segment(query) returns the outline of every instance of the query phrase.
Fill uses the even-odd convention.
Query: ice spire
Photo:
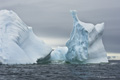
[[[88,57],[88,32],[83,28],[85,27],[81,26],[81,23],[80,25],[79,20],[77,16],[76,11],[72,10],[74,11],[71,11],[71,12],[73,19],[74,23],[73,24],[74,27],[70,37],[70,41],[69,39],[68,42],[66,44],[67,48],[68,46],[68,51],[66,55],[67,61],[72,62],[83,61],[87,59]]]

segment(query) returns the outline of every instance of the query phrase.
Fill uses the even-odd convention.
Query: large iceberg
[[[21,64],[36,63],[36,61],[42,63],[49,61],[50,62],[56,63],[62,62],[62,63],[66,62],[75,63],[106,63],[108,62],[107,55],[105,51],[104,46],[102,42],[102,36],[104,28],[104,23],[94,25],[90,23],[85,23],[79,20],[77,16],[76,11],[71,11],[73,19],[73,30],[70,36],[70,38],[67,42],[65,47],[59,47],[54,50],[49,46],[47,45],[34,34],[32,30],[32,27],[27,26],[17,15],[17,14],[12,11],[5,10],[1,10],[0,13],[0,62],[2,62],[4,64]]]
[[[0,13],[0,61],[5,64],[21,64],[36,63],[37,59],[39,58],[43,58],[48,55],[51,51],[52,50],[50,46],[47,45],[34,34],[32,30],[32,27],[27,26],[17,15],[17,14],[12,11],[5,10],[1,10]]]
[[[56,60],[54,61],[58,60],[59,61],[64,59],[62,57],[56,58],[58,59],[54,58],[55,54],[57,57],[57,55],[61,56],[65,57],[64,60],[71,63],[106,63],[108,62],[107,55],[106,50],[105,52],[104,46],[102,42],[102,36],[104,28],[104,23],[99,24],[95,25],[94,25],[90,23],[85,23],[79,20],[78,18],[75,10],[74,10],[72,11],[71,11],[74,23],[73,24],[73,30],[70,36],[70,38],[67,42],[66,44],[67,48],[65,46],[65,49],[61,48],[58,49],[58,48],[52,53],[51,57],[52,59],[50,60]],[[60,54],[61,51],[61,55]],[[62,51],[63,50],[65,51]]]

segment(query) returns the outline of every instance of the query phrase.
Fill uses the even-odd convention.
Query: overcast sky
[[[53,47],[60,46],[64,46],[69,37],[73,27],[73,23],[71,15],[69,11],[72,9],[73,10],[77,10],[78,16],[81,21],[87,22],[95,24],[103,22],[105,22],[105,28],[103,38],[104,45],[107,52],[120,52],[120,0],[0,0],[0,9],[5,9],[12,10],[17,13],[22,20],[28,25],[33,27],[34,33],[42,39],[46,43],[52,46]]]

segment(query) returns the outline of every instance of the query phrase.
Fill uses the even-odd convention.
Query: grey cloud
[[[69,38],[71,32],[73,27],[72,20],[72,18],[69,11],[71,9],[75,9],[77,10],[79,19],[85,22],[90,22],[95,24],[103,22],[105,22],[105,28],[103,37],[103,41],[105,45],[106,50],[109,52],[120,52],[120,35],[119,37],[120,31],[120,16],[119,18],[120,10],[120,0],[0,0],[0,9],[7,9],[15,11],[20,17],[27,25],[32,26],[35,33],[36,34],[41,37],[58,38]],[[54,46],[60,45],[62,46],[66,45],[63,43],[63,44],[58,42],[58,43],[51,45]]]

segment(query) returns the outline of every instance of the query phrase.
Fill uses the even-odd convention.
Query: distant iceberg
[[[104,48],[104,46],[102,42],[102,36],[104,28],[104,23],[99,24],[95,25],[94,25],[90,23],[85,23],[79,20],[77,16],[76,11],[72,10],[74,11],[71,11],[74,23],[73,21],[73,30],[70,36],[70,39],[67,41],[66,46],[68,47],[63,50],[65,51],[64,53],[61,53],[61,55],[66,56],[65,59],[65,61],[72,63],[108,63],[107,54]],[[57,50],[56,48],[54,54],[52,54],[53,56],[58,55],[56,54],[60,51],[63,52],[57,48]],[[62,58],[58,58],[59,60],[57,61],[60,61],[64,59]],[[63,49],[61,47],[62,51]],[[60,54],[60,53],[58,54],[59,56]],[[53,57],[52,61],[54,59]],[[65,50],[69,50],[67,51]],[[65,52],[66,52],[67,52],[66,54]],[[56,58],[55,60],[57,60]]]
[[[47,45],[34,34],[31,27],[27,26],[17,15],[17,14],[12,11],[5,10],[1,10],[0,13],[0,61],[4,64],[23,64],[36,63],[36,60],[39,58],[43,58],[48,55],[51,51],[52,49],[51,47]]]
[[[17,14],[12,11],[5,10],[1,10],[0,13],[0,62],[2,62],[4,64],[26,64],[40,62],[40,61],[43,62],[48,61],[54,63],[58,62],[56,63],[62,62],[62,63],[66,62],[73,63],[106,63],[108,62],[107,55],[105,51],[104,46],[102,42],[102,36],[104,28],[104,23],[94,25],[90,23],[85,23],[79,20],[77,16],[76,11],[71,11],[73,19],[73,29],[69,39],[67,42],[65,47],[59,47],[53,50],[52,49],[51,47],[46,44],[35,35],[32,30],[32,27],[27,26],[17,15]]]

